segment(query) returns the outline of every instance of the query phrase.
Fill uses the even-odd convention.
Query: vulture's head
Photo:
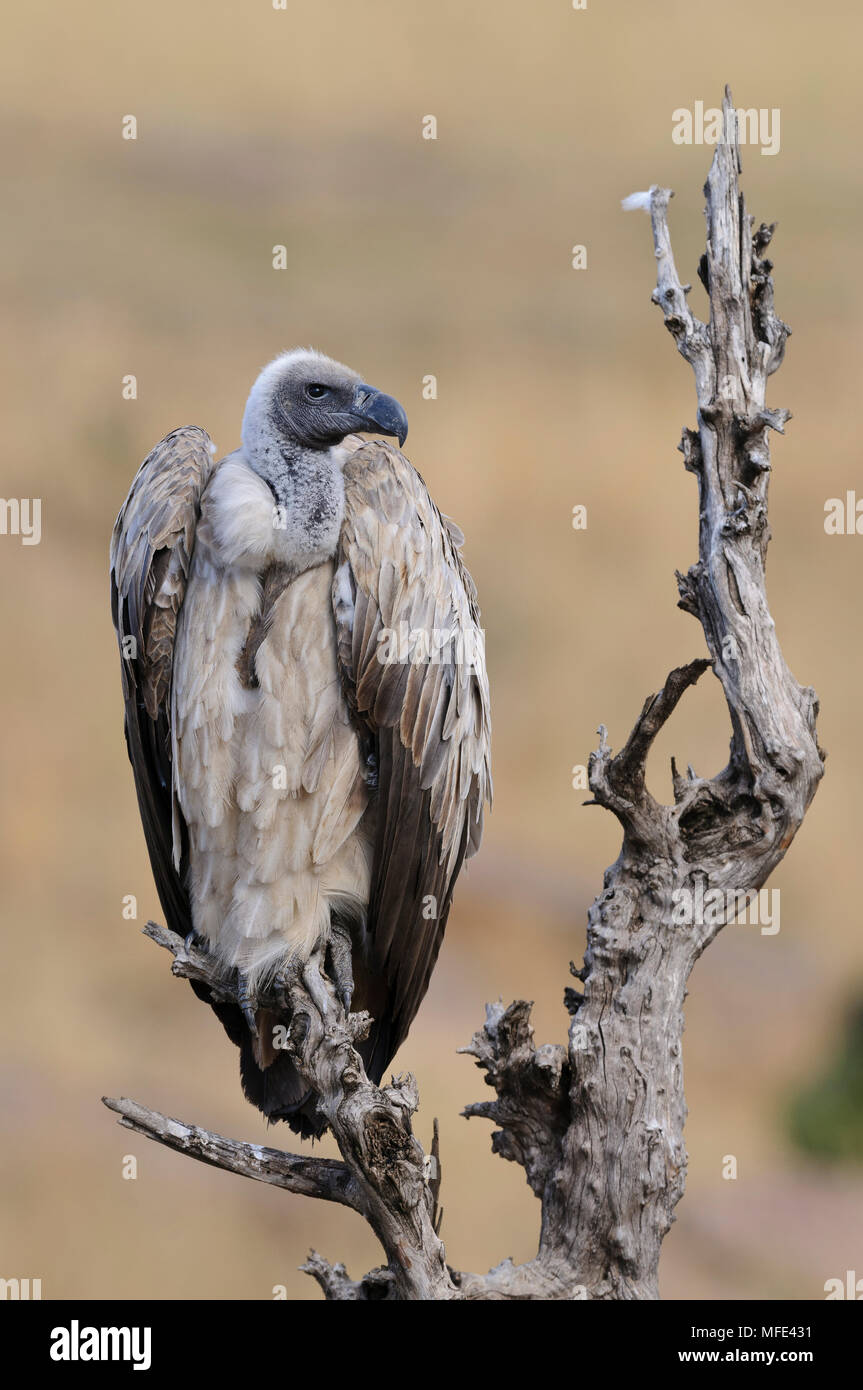
[[[352,433],[373,433],[396,437],[401,447],[408,433],[407,415],[398,401],[364,382],[355,371],[311,349],[298,349],[280,355],[264,368],[252,389],[246,406],[242,429],[243,447],[252,462],[276,455],[303,450],[327,450]]]

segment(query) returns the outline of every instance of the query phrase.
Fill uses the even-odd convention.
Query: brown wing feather
[[[195,426],[174,430],[153,449],[139,469],[116,522],[111,540],[111,593],[112,615],[120,649],[126,738],[148,850],[159,897],[170,928],[184,936],[193,927],[185,884],[185,827],[172,799],[170,702],[174,644],[178,614],[184,598],[202,494],[214,466],[214,450],[207,432]],[[173,852],[174,824],[180,836],[181,863],[176,865]]]
[[[458,552],[462,533],[436,509],[420,476],[395,448],[374,442],[354,452],[345,466],[345,516],[333,592],[341,667],[349,702],[362,737],[369,740],[377,761],[376,835],[365,967],[386,984],[387,1006],[379,1012],[365,1050],[369,1071],[378,1078],[405,1036],[427,989],[446,926],[455,881],[464,860],[480,846],[484,803],[491,800],[489,694],[475,588]],[[390,660],[403,633],[402,660]],[[411,650],[410,633],[423,635]],[[452,642],[440,642],[444,633],[454,633]]]

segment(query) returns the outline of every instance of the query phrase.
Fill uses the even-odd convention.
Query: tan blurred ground
[[[541,1039],[562,1040],[567,961],[583,949],[586,908],[619,844],[616,825],[570,789],[570,767],[586,761],[601,719],[616,745],[670,667],[703,651],[698,627],[677,609],[673,572],[695,558],[695,492],[674,445],[694,414],[692,379],[649,303],[653,267],[647,219],[619,212],[619,197],[657,181],[676,187],[672,226],[681,272],[694,281],[709,149],[671,144],[671,110],[699,99],[717,105],[727,79],[740,106],[781,107],[781,154],[743,153],[749,209],[777,220],[777,306],[796,331],[771,401],[795,412],[787,438],[774,444],[771,604],[792,669],[820,691],[830,771],[798,841],[772,883],[783,891],[780,935],[731,927],[697,967],[687,1012],[690,1186],[664,1255],[665,1296],[820,1298],[825,1279],[863,1268],[862,1178],[801,1167],[783,1138],[782,1105],[832,1043],[837,1008],[863,976],[859,900],[860,539],[824,536],[823,502],[863,483],[856,415],[861,377],[860,8],[852,3],[599,3],[573,13],[566,0],[293,4],[109,2],[16,9],[0,64],[6,146],[2,206],[4,496],[42,496],[42,545],[0,539],[3,618],[2,979],[0,1275],[42,1278],[45,1297],[266,1297],[282,1282],[292,1298],[316,1296],[296,1267],[311,1244],[357,1273],[379,1261],[377,1246],[356,1217],[192,1164],[119,1130],[98,1096],[120,1093],[229,1134],[265,1141],[265,1126],[239,1095],[235,1054],[216,1023],[120,912],[123,894],[138,895],[140,922],[158,913],[123,747],[117,665],[107,606],[106,555],[110,526],[140,457],[174,425],[203,424],[225,452],[236,444],[244,397],[260,365],[280,348],[314,342],[402,400],[411,418],[410,454],[442,507],[460,521],[483,606],[493,684],[496,802],[483,853],[463,881],[433,988],[398,1062],[421,1079],[420,1138],[441,1116],[447,1255],[463,1269],[531,1256],[539,1211],[518,1171],[489,1156],[489,1126],[457,1117],[484,1089],[469,1060],[454,1053],[480,1023],[485,998],[530,996]],[[653,762],[656,787],[666,795],[668,754],[710,773],[723,763],[729,729],[716,684],[706,677],[666,730]],[[589,506],[589,531],[575,535],[569,517],[575,502]],[[572,243],[588,245],[588,271],[569,269]],[[139,118],[137,143],[119,139],[125,113]],[[125,1153],[139,1156],[139,1180],[121,1181]],[[271,270],[273,244],[288,246],[289,270]],[[124,374],[137,374],[138,402],[120,399]],[[423,374],[438,375],[439,400],[421,399]],[[420,140],[420,119],[434,113],[440,139]],[[723,1155],[739,1158],[738,1181],[721,1180]]]

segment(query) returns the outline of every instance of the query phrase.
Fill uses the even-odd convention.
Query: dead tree
[[[789,412],[765,405],[767,379],[781,364],[789,330],[773,309],[772,263],[765,257],[774,227],[753,227],[738,189],[739,157],[730,92],[725,93],[726,140],[717,145],[706,187],[707,246],[698,271],[711,301],[707,324],[693,316],[675,267],[667,223],[670,190],[653,187],[643,200],[651,215],[657,270],[653,300],[696,378],[697,428],[684,430],[680,449],[699,490],[698,561],[678,576],[679,606],[700,621],[710,655],[672,670],[659,694],[648,698],[624,747],[613,756],[603,727],[588,769],[593,802],[612,811],[623,827],[622,848],[590,910],[584,964],[570,969],[584,989],[565,991],[571,1021],[566,1045],[534,1046],[528,1002],[492,1006],[468,1048],[496,1096],[464,1111],[494,1122],[493,1150],[521,1166],[542,1207],[538,1254],[522,1267],[506,1261],[485,1275],[458,1272],[447,1264],[437,1213],[437,1172],[411,1131],[419,1093],[410,1075],[379,1088],[369,1083],[354,1045],[368,1027],[367,1015],[345,1015],[334,996],[325,1018],[301,986],[293,988],[289,1049],[303,1078],[318,1093],[342,1160],[300,1156],[226,1139],[123,1100],[105,1100],[127,1127],[200,1160],[294,1192],[347,1205],[365,1217],[379,1239],[387,1263],[356,1281],[314,1253],[305,1266],[329,1299],[655,1299],[661,1243],[685,1187],[682,1043],[684,990],[694,963],[745,895],[759,889],[785,854],[817,788],[824,765],[815,730],[816,692],[799,686],[783,660],[765,592],[770,430],[782,433]],[[685,692],[710,666],[722,684],[733,727],[728,765],[712,779],[680,775],[672,762],[674,805],[660,805],[646,788],[645,763],[651,744]],[[232,983],[216,974],[211,959],[152,923],[146,933],[174,954],[173,973],[206,984],[217,998],[234,998]],[[680,921],[679,904],[704,900],[714,911]]]

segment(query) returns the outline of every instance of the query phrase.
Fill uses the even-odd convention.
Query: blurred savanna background
[[[175,425],[202,424],[225,453],[237,444],[244,398],[261,365],[282,348],[310,343],[351,364],[407,407],[410,455],[442,508],[459,521],[482,604],[493,693],[495,802],[482,852],[461,880],[437,974],[397,1066],[417,1073],[422,1097],[415,1130],[425,1144],[440,1117],[446,1250],[454,1265],[475,1270],[535,1252],[539,1211],[520,1170],[491,1156],[488,1124],[459,1118],[462,1106],[487,1094],[472,1061],[455,1053],[481,1023],[486,999],[530,997],[539,1040],[564,1040],[567,963],[583,953],[587,909],[620,845],[617,824],[570,785],[604,721],[616,748],[669,668],[704,652],[700,628],[677,608],[674,575],[696,558],[696,488],[674,446],[694,415],[694,381],[649,301],[654,272],[649,222],[619,199],[656,181],[676,189],[671,225],[681,276],[696,283],[710,147],[672,143],[672,111],[719,104],[727,80],[739,106],[780,110],[780,152],[742,151],[749,211],[779,225],[774,244],[777,308],[795,331],[769,401],[794,411],[786,438],[772,437],[770,604],[791,669],[820,692],[827,775],[796,842],[769,886],[781,889],[781,931],[729,926],[695,969],[687,1008],[688,1190],[666,1244],[661,1282],[665,1297],[823,1299],[825,1281],[863,1268],[860,1030],[848,1024],[863,992],[859,597],[863,538],[825,535],[824,502],[863,486],[857,412],[863,371],[859,58],[863,13],[854,3],[592,1],[580,12],[567,0],[371,0],[273,6],[269,0],[80,0],[75,6],[7,6],[0,92],[5,127],[2,226],[3,497],[42,499],[41,544],[0,535],[3,690],[0,1276],[42,1278],[43,1297],[252,1298],[320,1296],[298,1267],[311,1245],[357,1274],[380,1262],[376,1241],[354,1215],[199,1166],[120,1129],[98,1098],[120,1094],[231,1136],[292,1146],[241,1098],[235,1049],[139,928],[158,912],[122,736],[118,661],[108,610],[107,551],[110,528],[140,459]],[[730,728],[717,681],[709,675],[684,699],[651,759],[653,790],[670,800],[669,755],[707,775],[724,765]],[[138,1180],[123,1180],[124,1155],[137,1156]],[[572,246],[586,246],[587,268],[572,269]],[[587,530],[571,526],[575,505],[587,507]],[[121,138],[125,116],[136,116],[137,140]],[[286,270],[272,268],[275,245],[287,247]],[[421,138],[426,116],[437,118],[437,140]],[[123,918],[125,895],[137,898],[137,921]]]

